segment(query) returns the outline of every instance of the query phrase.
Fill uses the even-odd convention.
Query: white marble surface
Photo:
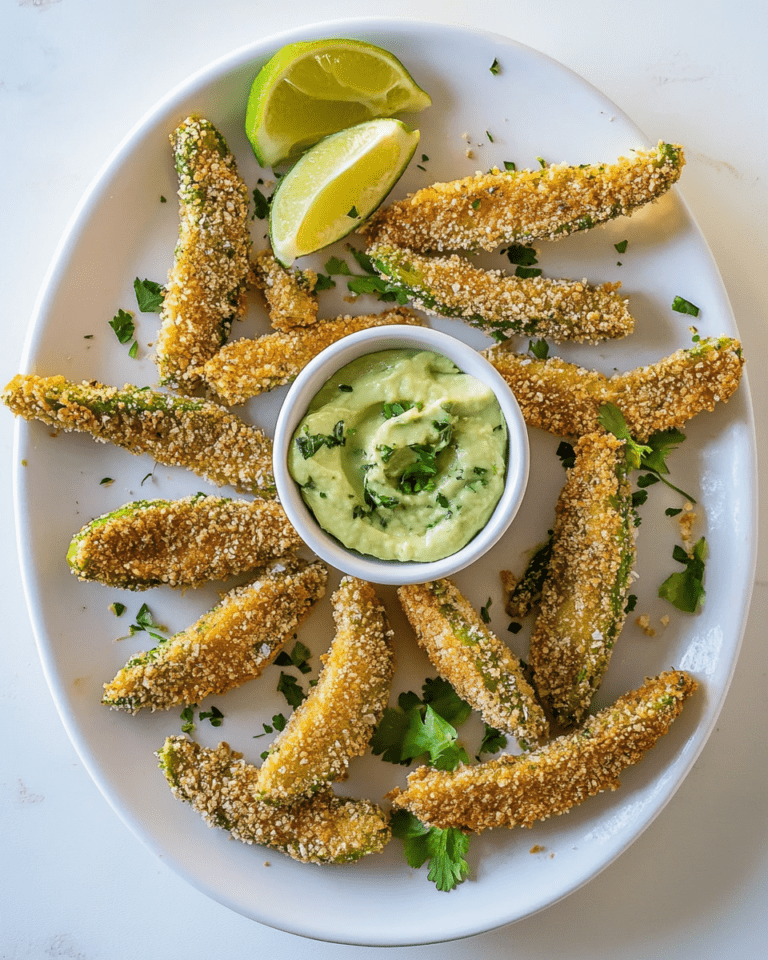
[[[81,765],[61,726],[44,679],[21,595],[11,502],[12,417],[0,414],[0,442],[6,466],[0,475],[4,633],[0,702],[4,739],[0,760],[0,958],[145,958],[219,957],[322,958],[384,955],[384,951],[305,941],[245,920],[193,890],[143,847],[117,818]],[[2,384],[17,371],[28,319],[56,244],[82,192],[116,143],[160,95],[199,67],[253,38],[323,19],[379,15],[385,8],[366,0],[280,4],[249,0],[112,0],[6,0],[0,8],[0,116],[4,132],[0,171],[4,202],[0,233],[0,267],[5,345],[0,356]],[[763,367],[766,348],[768,186],[766,180],[768,69],[765,53],[768,18],[763,0],[649,0],[637,5],[595,0],[547,0],[526,4],[498,0],[389,1],[387,16],[484,26],[535,47],[575,70],[612,98],[651,138],[664,137],[686,144],[688,164],[680,187],[713,250],[733,306],[747,353],[761,448],[766,436],[762,420],[768,397]],[[469,941],[386,951],[397,958],[505,958],[509,960],[722,960],[761,960],[768,941],[768,756],[764,718],[768,661],[763,623],[768,611],[766,552],[760,549],[751,614],[736,674],[716,730],[676,797],[634,846],[586,887],[537,916]]]

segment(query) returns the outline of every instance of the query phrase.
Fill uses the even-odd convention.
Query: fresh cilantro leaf
[[[135,359],[138,353],[138,343],[135,339],[131,345],[129,351],[129,356],[131,359]]]
[[[126,611],[126,607],[123,603],[119,602],[113,602],[109,607],[110,611],[117,617],[123,616],[121,615]]]
[[[346,439],[343,434],[344,421],[340,420],[335,424],[332,435],[326,435],[320,434],[310,435],[307,428],[305,426],[305,433],[297,437],[295,442],[304,459],[308,459],[312,457],[324,446],[331,448],[345,445]]]
[[[281,651],[275,659],[274,664],[281,666],[293,666],[300,670],[300,672],[305,674],[311,672],[311,668],[307,662],[311,657],[311,651],[301,642],[297,640],[290,654],[285,651]]]
[[[164,292],[163,288],[159,283],[146,279],[142,280],[137,276],[134,281],[134,289],[139,310],[143,313],[160,313],[163,304]]]
[[[469,869],[465,856],[469,846],[469,837],[461,831],[455,828],[444,829],[430,828],[426,838],[426,845],[430,861],[428,880],[434,882],[438,890],[447,892],[453,889],[467,878]]]
[[[476,199],[472,202],[471,206],[473,210],[477,210],[480,206],[481,201],[479,200],[481,199]]]
[[[327,261],[325,265],[325,269],[330,276],[335,276],[339,275],[350,276],[352,275],[346,261],[334,256]]]
[[[529,341],[529,352],[537,359],[543,361],[547,359],[549,354],[549,346],[545,339],[540,339],[536,341]]]
[[[628,240],[624,240],[614,244],[614,246],[617,252],[621,254],[625,253],[628,245]]]
[[[355,295],[370,294],[375,294],[381,302],[397,302],[402,305],[408,303],[408,297],[407,293],[378,276],[354,276],[347,284],[348,290]]]
[[[290,706],[294,708],[298,707],[306,697],[306,693],[298,683],[294,677],[281,671],[277,687],[277,691],[283,694]]]
[[[444,509],[448,509],[450,506],[450,500],[441,493],[438,493],[436,497],[436,501],[439,506]]]
[[[532,266],[537,263],[537,253],[536,249],[528,245],[520,244],[511,244],[510,246],[499,251],[506,256],[511,264],[523,266]]]
[[[562,466],[566,469],[572,468],[575,464],[575,451],[573,446],[566,441],[561,441],[556,451],[556,454],[561,461]]]
[[[489,68],[491,73],[495,76],[499,74],[501,70],[499,63],[497,58],[494,58],[493,62]]]
[[[682,512],[682,508],[667,508],[665,511],[665,515],[669,517],[673,517],[678,515]]]
[[[625,441],[625,455],[628,467],[632,469],[639,469],[644,456],[652,452],[650,446],[639,444],[632,438],[621,410],[614,404],[608,402],[601,406],[598,413],[598,419],[602,426],[619,439]]]
[[[110,486],[113,482],[114,484],[114,479],[110,477],[105,477],[100,480],[100,485]]]
[[[541,268],[521,266],[517,266],[515,270],[515,276],[522,279],[533,278],[541,276],[542,272]]]
[[[493,143],[494,141],[494,139],[490,132],[486,130],[486,135],[489,141],[489,142]]]
[[[436,455],[439,448],[429,445],[411,444],[408,449],[417,456],[416,461],[407,465],[400,475],[397,488],[403,492],[411,494],[434,489],[435,485],[434,477],[437,473]]]
[[[675,296],[672,305],[672,310],[676,312],[693,316],[698,317],[700,311],[698,307],[689,301],[679,296]]]
[[[428,704],[441,717],[455,727],[461,726],[471,714],[471,706],[457,694],[450,682],[439,677],[427,678],[422,686],[423,703]]]
[[[684,570],[670,575],[659,588],[658,595],[662,598],[669,600],[680,611],[693,613],[703,604],[705,596],[703,580],[708,549],[706,541],[703,536],[694,546],[690,554],[677,544],[673,551],[673,559],[684,565]]]
[[[377,275],[372,259],[365,253],[357,249],[350,245],[346,245],[346,248],[351,254],[359,266],[368,274],[373,276]]]
[[[199,719],[202,721],[208,719],[213,727],[220,727],[224,718],[224,714],[216,706],[212,705],[210,711],[199,711]]]
[[[493,754],[507,746],[507,737],[500,731],[485,723],[484,735],[477,754],[475,758],[479,761],[482,754],[487,753]]]
[[[504,161],[504,167],[506,171],[516,171],[516,163],[511,161]]]
[[[160,202],[162,203],[166,203],[167,201],[165,196],[161,195],[160,198]]]
[[[629,614],[635,610],[638,600],[637,595],[633,594],[628,594],[626,602],[624,609],[625,614]]]
[[[355,206],[353,205],[346,215],[349,218],[356,219],[360,216]]]
[[[254,213],[252,219],[258,219],[263,220],[268,217],[271,203],[271,198],[266,197],[257,186],[253,189],[252,193],[254,204]]]
[[[314,290],[315,292],[319,292],[330,289],[335,288],[336,282],[329,276],[322,274],[317,274],[317,279],[315,283]]]
[[[419,406],[416,402],[408,400],[402,400],[383,404],[382,413],[385,419],[390,419],[401,415],[408,410]]]
[[[145,602],[140,608],[135,621],[129,628],[129,636],[133,636],[138,633],[142,632],[146,632],[154,639],[161,641],[167,639],[156,631],[168,632],[167,627],[155,621],[153,615]]]
[[[195,728],[193,709],[194,705],[184,707],[180,715],[182,722],[182,732],[187,733],[191,733]]]
[[[132,340],[134,335],[135,327],[132,314],[119,308],[118,312],[109,323],[121,344],[125,344]]]
[[[491,616],[489,611],[492,604],[492,599],[493,598],[489,597],[485,605],[480,608],[480,614],[483,622],[487,624],[491,622]]]

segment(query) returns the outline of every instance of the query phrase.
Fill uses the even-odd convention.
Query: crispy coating
[[[744,362],[739,341],[728,337],[706,338],[692,348],[679,350],[658,362],[610,378],[554,357],[543,360],[505,350],[503,346],[491,347],[483,353],[506,380],[515,395],[527,424],[562,437],[578,437],[600,429],[598,414],[601,406],[610,401],[621,410],[633,439],[644,441],[657,431],[680,427],[702,410],[713,410],[717,402],[727,402],[738,387]]]
[[[170,136],[179,182],[180,230],[172,267],[168,275],[161,314],[161,325],[156,344],[156,358],[161,383],[191,389],[199,383],[201,365],[215,354],[228,337],[232,322],[244,313],[246,287],[250,271],[249,255],[251,244],[248,222],[249,193],[245,184],[238,174],[235,159],[217,129],[207,120],[188,117]]]
[[[375,244],[367,252],[378,272],[409,297],[416,307],[434,315],[460,318],[490,335],[503,339],[510,335],[536,336],[557,342],[572,341],[595,343],[628,335],[634,329],[634,320],[629,312],[626,299],[617,294],[621,283],[607,283],[595,287],[586,282],[538,277],[524,278],[508,275],[499,270],[483,270],[474,266],[464,257],[455,254],[449,257],[430,257],[384,244]]]
[[[374,315],[347,316],[321,321],[309,328],[271,334],[254,339],[242,339],[229,344],[205,365],[204,376],[211,390],[223,402],[230,405],[241,404],[254,396],[291,382],[309,361],[330,345],[343,337],[361,330],[392,324],[421,324],[421,320],[407,308],[399,307]]]
[[[262,431],[248,424],[213,402],[169,395],[130,385],[119,389],[93,381],[71,382],[60,376],[44,378],[34,375],[19,374],[3,389],[2,400],[14,413],[28,420],[39,420],[59,430],[86,432],[99,442],[111,442],[137,455],[149,452],[157,462],[170,466],[181,466],[219,486],[229,483],[238,490],[266,498],[276,496],[272,471],[272,442]]]
[[[265,249],[255,256],[252,265],[252,274],[255,285],[260,289],[265,298],[272,327],[279,331],[285,332],[298,327],[311,326],[317,322],[318,300],[314,290],[318,275],[312,270],[288,270],[279,263],[270,249]]]
[[[681,146],[661,142],[654,149],[635,149],[629,158],[622,157],[613,164],[569,166],[564,163],[545,166],[541,169],[506,172],[498,170],[424,188],[377,213],[359,229],[372,242],[386,243],[420,252],[449,250],[494,249],[504,242],[527,242],[538,238],[557,239],[576,231],[587,229],[621,215],[629,215],[640,206],[657,199],[678,179],[685,162]]]
[[[512,619],[522,620],[540,601],[542,587],[549,567],[552,545],[552,531],[549,531],[550,536],[532,552],[522,578],[518,579],[508,570],[499,571],[505,598],[505,610]]]
[[[450,579],[444,579],[427,583],[399,587],[398,596],[419,643],[443,679],[447,680],[461,697],[480,713],[484,721],[494,728],[530,742],[535,742],[548,734],[548,723],[531,687],[524,677],[519,659],[485,625],[473,607]]]
[[[323,658],[324,666],[316,686],[293,714],[285,728],[275,740],[261,769],[258,786],[259,794],[267,802],[280,804],[290,803],[325,788],[330,781],[346,779],[350,758],[363,754],[387,704],[393,672],[391,634],[385,612],[370,584],[352,577],[344,577],[332,598],[336,634],[329,651]]]
[[[569,470],[567,480],[558,500],[548,571],[542,587],[540,609],[531,638],[528,661],[533,673],[533,684],[541,701],[548,704],[557,720],[566,726],[583,720],[607,668],[626,616],[625,602],[635,557],[635,546],[631,488],[627,478],[624,443],[610,434],[596,433],[583,436],[575,446],[575,465]]]
[[[614,790],[620,786],[619,775],[627,766],[639,762],[666,732],[698,685],[685,671],[670,671],[648,680],[638,689],[627,694],[588,720],[580,729],[560,737],[531,753],[513,756],[509,754],[475,766],[462,766],[451,773],[420,767],[409,776],[407,789],[402,793],[397,789],[391,793],[395,807],[407,809],[428,826],[478,832],[495,827],[531,826],[534,822],[564,813],[588,798],[607,789]]]
[[[201,702],[208,695],[221,694],[259,676],[270,663],[325,592],[328,571],[320,561],[310,563],[295,559],[285,565],[276,563],[266,568],[251,582],[230,591],[221,603],[186,630],[131,658],[111,682],[104,684],[103,704],[135,714],[145,707],[152,711]]]
[[[329,790],[287,807],[269,806],[257,798],[259,769],[243,761],[242,756],[223,742],[213,751],[181,736],[170,736],[157,754],[159,764],[176,798],[191,804],[209,826],[225,829],[238,841],[274,848],[301,862],[326,864],[352,862],[368,854],[380,852],[391,837],[387,815],[371,801],[336,797]]]
[[[288,520],[282,507],[274,501],[258,500],[251,502],[198,494],[178,500],[148,500],[132,502],[85,525],[72,540],[67,556],[71,572],[80,579],[100,582],[114,587],[141,590],[163,583],[173,586],[195,586],[255,569],[270,561],[296,552],[303,543]]]

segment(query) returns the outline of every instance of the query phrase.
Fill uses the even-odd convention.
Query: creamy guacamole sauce
[[[418,349],[394,349],[366,355],[341,368],[318,392],[292,438],[288,461],[289,471],[321,527],[350,549],[384,560],[428,562],[456,553],[486,524],[502,494],[506,475],[508,442],[506,423],[493,391],[477,379],[461,372],[447,357]]]

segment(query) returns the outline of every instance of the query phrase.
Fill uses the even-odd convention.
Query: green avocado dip
[[[488,521],[504,490],[508,445],[507,426],[494,392],[477,379],[461,372],[448,358],[432,352],[415,349],[393,349],[365,355],[344,366],[317,392],[291,440],[287,468],[320,526],[349,549],[384,560],[429,562],[447,557],[464,547]]]

